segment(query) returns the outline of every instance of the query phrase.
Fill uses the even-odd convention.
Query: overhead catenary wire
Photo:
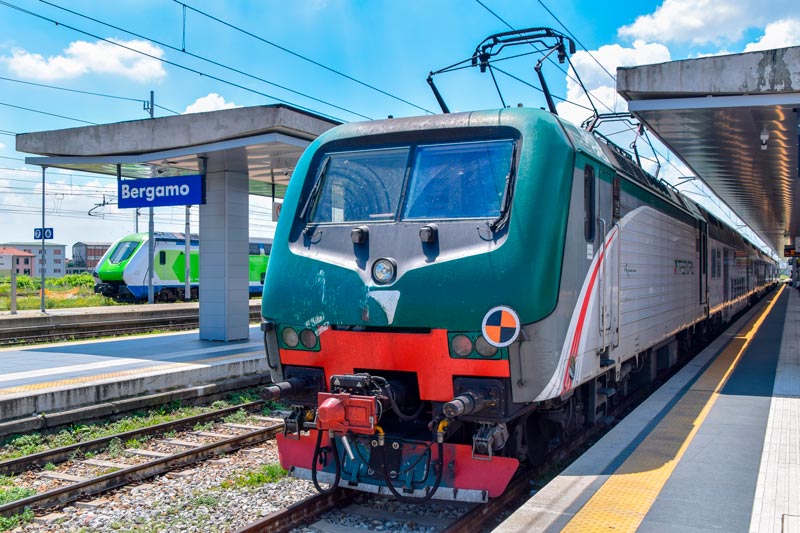
[[[96,123],[72,117],[57,114],[43,111],[39,110],[2,102],[0,102],[0,105],[8,107],[27,111],[45,115],[79,122],[91,125],[99,125]]]
[[[434,112],[388,92],[321,63],[317,61],[257,35],[231,23],[198,9],[178,0],[173,0],[183,7],[217,22],[259,41],[274,47],[291,55],[365,87],[422,111],[431,114],[435,114]]]
[[[149,100],[141,98],[126,97],[122,96],[70,88],[22,80],[0,76],[0,80],[22,84],[44,88],[74,93],[94,96],[133,102],[144,104],[149,104]],[[164,110],[179,116],[181,113],[160,105],[155,104],[156,107]],[[0,133],[5,133],[1,129]],[[13,134],[13,132],[7,132]]]
[[[115,41],[111,40],[51,18],[31,11],[10,3],[4,0],[0,0],[0,5],[16,10],[23,13],[59,26],[127,50],[192,73],[217,81],[221,83],[289,105],[293,106],[305,111],[326,117],[339,122],[344,122],[342,119],[329,115],[269,94],[222,78],[178,63],[173,61],[167,60]]]
[[[584,88],[587,98],[592,106],[594,108],[594,104],[588,90],[586,90],[578,75],[577,71],[571,63],[570,64],[578,79],[576,79],[570,75],[568,71],[562,68],[554,61],[549,57],[547,57],[547,61],[559,70],[570,80]],[[514,27],[493,10],[480,0],[475,0],[475,1],[512,31],[517,31]],[[593,110],[596,114],[596,109],[591,109],[566,99],[555,97],[567,103],[569,103],[589,110]],[[611,108],[604,104],[603,105],[611,111]],[[534,85],[528,84],[532,87],[536,88]],[[530,46],[534,46],[532,42]],[[542,51],[537,49],[537,52]],[[519,78],[514,78],[519,80]]]
[[[605,67],[571,31],[559,19],[544,3],[543,0],[538,0],[539,4],[551,15],[566,32],[571,38],[575,40],[578,44],[601,68],[603,70],[610,76],[612,80],[616,81],[616,77],[608,71]]]
[[[273,86],[300,96],[368,120],[372,118],[352,110],[268,80],[203,56],[186,51],[186,50],[118,26],[109,23],[76,11],[45,0],[40,0],[40,2],[55,8],[113,29],[117,30],[158,45],[203,61],[224,69]],[[137,50],[138,53],[155,58],[175,66],[179,65]],[[268,97],[293,105],[297,105],[273,96]]]

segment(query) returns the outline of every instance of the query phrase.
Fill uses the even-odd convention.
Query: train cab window
[[[249,255],[261,255],[259,243],[249,243]]]
[[[593,167],[587,164],[584,169],[584,234],[586,242],[593,242],[595,238],[595,176]]]
[[[502,213],[504,196],[511,192],[506,190],[512,170],[512,162],[514,150],[514,141],[510,140],[476,142],[421,146],[417,148],[407,191],[407,198],[402,219],[437,219],[496,218]]]
[[[316,202],[309,220],[312,223],[342,223],[395,220],[408,161],[409,147],[336,153],[330,155],[322,162],[315,187],[318,191],[312,191],[310,201]]]
[[[118,264],[130,258],[140,243],[132,241],[126,241],[118,244],[113,253],[109,257],[109,262],[113,264]]]
[[[269,256],[271,253],[272,244],[266,243],[263,246],[265,255]]]

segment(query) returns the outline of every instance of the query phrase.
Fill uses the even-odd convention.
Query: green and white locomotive
[[[148,271],[149,241],[147,233],[136,233],[121,238],[113,244],[99,262],[93,274],[96,280],[95,292],[119,301],[132,302],[146,301],[148,297]],[[167,302],[185,299],[185,238],[184,233],[154,232],[155,244],[153,278],[154,294],[157,301]],[[249,291],[251,295],[261,295],[272,244],[272,239],[251,240],[249,247]],[[199,237],[191,234],[189,263],[190,275],[190,299],[197,299],[199,292]]]

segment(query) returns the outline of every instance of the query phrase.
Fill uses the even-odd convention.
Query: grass
[[[287,476],[288,472],[282,468],[279,464],[267,464],[261,466],[256,470],[243,473],[221,483],[221,488],[254,488],[269,483],[274,483]]]
[[[89,286],[71,287],[51,287],[50,279],[46,284],[45,307],[49,309],[107,306],[120,305],[110,298],[94,293],[93,287]],[[41,308],[41,298],[38,288],[17,289],[17,310],[36,310]],[[0,311],[10,311],[10,284],[0,284]]]
[[[33,520],[34,514],[32,510],[26,509],[23,513],[6,517],[0,517],[0,531],[9,531]]]
[[[36,490],[31,488],[11,486],[12,487],[0,487],[0,505],[4,505],[8,503],[20,500],[36,494]]]
[[[22,487],[10,486],[12,477],[4,476],[0,476],[0,505],[2,505],[16,501],[35,495],[36,489]],[[0,516],[0,531],[7,531],[18,527],[32,520],[34,516],[34,512],[27,508],[23,513],[6,517]]]
[[[155,409],[139,412],[113,422],[90,424],[79,424],[52,434],[31,433],[24,435],[13,435],[0,441],[0,461],[12,459],[56,448],[75,444],[99,438],[116,435],[124,432],[141,429],[163,423],[177,420],[223,408],[237,405],[254,397],[256,393],[238,394],[229,401],[214,402],[211,407],[181,407],[178,401]],[[113,440],[108,451],[121,453],[122,449],[140,447],[142,440],[137,439],[123,443],[118,440]],[[236,419],[246,419],[247,413],[243,409],[236,412]]]

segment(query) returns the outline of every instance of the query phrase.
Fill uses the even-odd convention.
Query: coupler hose
[[[433,486],[426,489],[426,493],[424,497],[420,498],[407,497],[398,492],[392,483],[386,464],[385,457],[385,448],[381,446],[381,453],[382,473],[387,487],[393,495],[400,501],[404,503],[413,503],[430,500],[438,489],[442,478],[444,461],[443,452],[443,443],[438,441],[437,446],[439,460],[434,466],[438,465],[436,478]]]
[[[312,482],[319,493],[324,494],[331,494],[337,489],[341,478],[341,466],[336,445],[336,442],[333,436],[330,440],[331,450],[334,458],[335,470],[335,478],[333,484],[327,489],[323,489],[320,485],[317,479],[317,465],[321,449],[323,430],[318,430],[318,434],[316,443],[312,458],[311,473]]]

